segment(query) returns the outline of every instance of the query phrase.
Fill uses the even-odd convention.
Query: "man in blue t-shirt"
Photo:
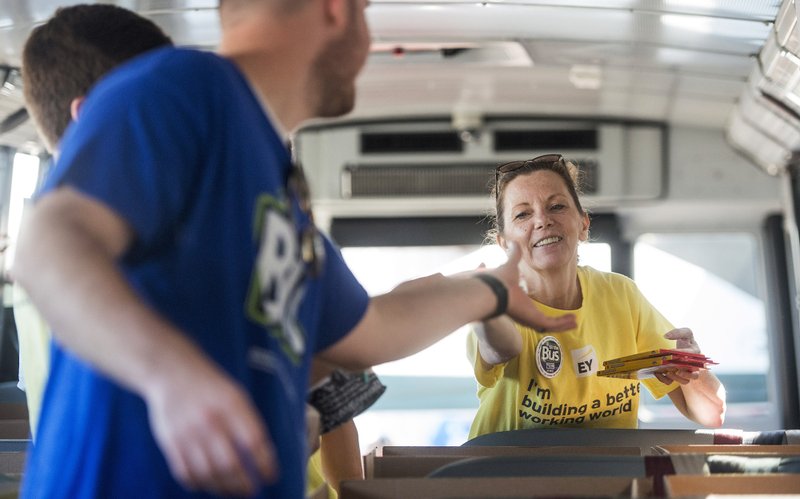
[[[48,152],[57,156],[61,139],[69,123],[78,118],[80,106],[89,90],[103,76],[116,66],[150,50],[172,44],[171,39],[153,22],[121,7],[104,4],[83,4],[58,9],[51,19],[34,29],[26,41],[22,55],[25,101],[26,107]],[[14,314],[19,339],[20,361],[20,386],[25,392],[29,416],[31,435],[34,440],[43,390],[48,373],[49,355],[49,328],[16,283],[14,289]]]
[[[367,0],[223,0],[220,6],[223,34],[219,55],[179,49],[159,49],[119,68],[90,92],[81,110],[81,120],[64,135],[60,159],[40,194],[20,238],[14,274],[52,325],[55,341],[37,441],[25,472],[24,497],[181,497],[196,489],[202,493],[302,497],[305,451],[303,417],[309,365],[313,356],[342,367],[359,369],[415,353],[465,323],[506,312],[520,322],[555,331],[573,326],[573,317],[546,318],[517,286],[519,250],[511,251],[508,263],[495,270],[449,278],[434,276],[403,285],[388,294],[370,299],[327,239],[319,236],[311,220],[305,181],[285,151],[286,134],[309,118],[339,116],[354,106],[355,78],[367,57],[369,37],[364,15]]]

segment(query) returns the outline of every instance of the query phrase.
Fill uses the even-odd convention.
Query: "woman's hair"
[[[491,194],[495,199],[495,210],[493,218],[493,227],[487,234],[487,240],[495,241],[497,234],[502,234],[504,229],[503,214],[503,205],[505,190],[508,184],[520,175],[528,175],[538,171],[550,171],[556,173],[564,182],[576,206],[580,213],[585,212],[579,198],[581,193],[580,186],[580,172],[576,164],[571,161],[561,158],[556,161],[543,161],[536,158],[529,160],[503,164],[497,167],[495,180],[490,183]]]

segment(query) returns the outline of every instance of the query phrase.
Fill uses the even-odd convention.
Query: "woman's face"
[[[522,252],[522,264],[527,265],[531,269],[538,272],[561,269],[569,265],[575,267],[577,263],[577,245],[588,238],[589,219],[587,215],[579,211],[573,200],[563,179],[556,172],[542,170],[516,177],[505,187],[503,203],[504,232],[498,236],[498,242],[504,249],[510,241],[518,243]]]

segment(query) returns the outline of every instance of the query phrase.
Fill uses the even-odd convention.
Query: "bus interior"
[[[366,11],[373,41],[367,63],[358,79],[356,108],[345,117],[308,123],[294,135],[297,154],[308,174],[316,223],[338,243],[349,266],[372,295],[387,291],[404,280],[437,272],[447,274],[502,263],[504,256],[486,236],[492,204],[486,187],[497,164],[555,151],[578,162],[583,176],[584,206],[591,214],[591,240],[580,247],[580,263],[633,277],[646,296],[672,323],[692,328],[704,353],[719,363],[712,368],[726,386],[728,406],[725,427],[755,432],[800,427],[800,327],[797,292],[800,282],[800,243],[797,210],[800,188],[796,150],[800,150],[800,9],[793,0],[494,0],[482,1],[372,0]],[[475,381],[465,351],[465,330],[460,330],[421,353],[374,369],[389,390],[371,409],[356,419],[363,452],[377,445],[462,445],[478,404]],[[24,200],[32,195],[52,163],[25,110],[21,76],[21,48],[31,29],[51,16],[57,7],[79,3],[71,0],[4,0],[0,6],[0,225],[6,246],[0,267],[10,268]],[[160,25],[180,45],[213,51],[219,39],[217,0],[116,0],[110,2],[136,11]],[[642,429],[695,429],[668,401],[643,398],[638,420]],[[0,372],[12,398],[17,372],[13,313],[6,278]]]

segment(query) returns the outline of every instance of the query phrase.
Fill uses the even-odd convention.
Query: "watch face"
[[[537,366],[541,374],[548,378],[552,378],[560,372],[563,360],[563,354],[561,346],[557,339],[552,336],[546,336],[539,341],[536,351],[536,360]]]

